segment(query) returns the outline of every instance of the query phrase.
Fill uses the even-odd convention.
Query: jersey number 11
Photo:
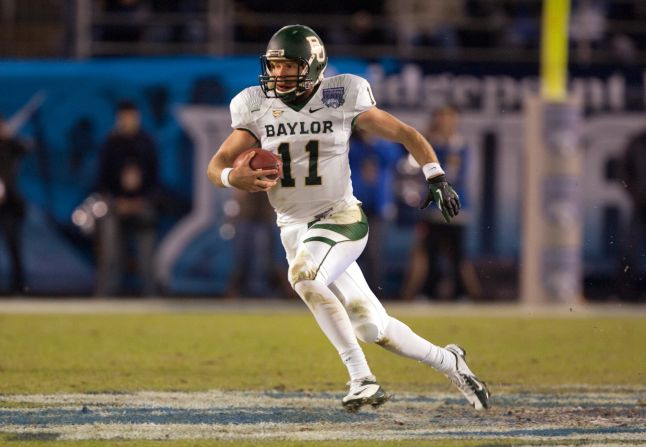
[[[305,146],[305,150],[309,153],[309,168],[308,175],[305,179],[305,185],[309,186],[322,184],[322,177],[318,175],[319,140],[309,140]],[[278,148],[278,153],[281,155],[283,168],[283,177],[281,180],[281,187],[295,187],[295,180],[292,176],[291,169],[290,143],[281,143]]]

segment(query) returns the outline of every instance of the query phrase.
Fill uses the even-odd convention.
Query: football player
[[[405,324],[389,315],[367,284],[356,262],[365,247],[368,235],[368,223],[359,202],[353,195],[348,158],[349,140],[352,130],[357,128],[403,145],[419,163],[428,182],[428,194],[421,207],[435,202],[447,222],[458,213],[460,206],[458,195],[447,181],[433,149],[418,131],[377,107],[369,83],[363,78],[347,74],[324,78],[328,57],[321,38],[309,26],[291,25],[278,30],[269,41],[266,52],[261,58],[260,85],[243,90],[232,101],[230,107],[233,130],[210,161],[207,174],[214,184],[221,187],[233,187],[252,192],[267,192],[276,213],[289,266],[289,281],[313,314],[318,324],[338,352],[350,375],[349,390],[341,403],[347,410],[355,412],[363,405],[380,406],[389,396],[376,381],[357,339],[369,343],[375,343],[392,352],[427,364],[446,375],[476,409],[488,408],[489,393],[485,383],[475,376],[465,362],[465,351],[454,343],[442,348],[418,336]],[[277,154],[283,162],[283,178],[269,180],[265,176],[275,174],[275,170],[254,170],[249,167],[251,152],[237,169],[232,167],[237,156],[247,149],[258,146]]]

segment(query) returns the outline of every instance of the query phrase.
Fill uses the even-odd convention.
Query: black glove
[[[441,212],[446,222],[449,223],[459,212],[461,204],[457,193],[447,181],[445,175],[440,175],[427,180],[429,189],[427,197],[420,206],[419,209],[423,209],[429,206],[430,203],[434,201]]]

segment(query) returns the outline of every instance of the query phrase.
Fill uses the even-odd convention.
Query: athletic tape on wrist
[[[224,186],[228,188],[231,188],[232,186],[229,181],[229,175],[233,168],[229,167],[225,168],[221,171],[221,181]]]
[[[425,164],[422,168],[425,178],[428,179],[441,175],[445,174],[439,163],[433,162],[434,163],[429,163]]]

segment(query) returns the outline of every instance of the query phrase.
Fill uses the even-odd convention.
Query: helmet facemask
[[[260,84],[266,97],[279,98],[286,102],[293,101],[314,86],[316,82],[309,77],[310,66],[308,62],[300,58],[294,59],[269,55],[261,56],[261,67]],[[272,74],[272,62],[283,62],[286,61],[292,61],[298,65],[298,71],[297,75],[279,76]],[[281,88],[280,84],[289,84],[289,86]]]

